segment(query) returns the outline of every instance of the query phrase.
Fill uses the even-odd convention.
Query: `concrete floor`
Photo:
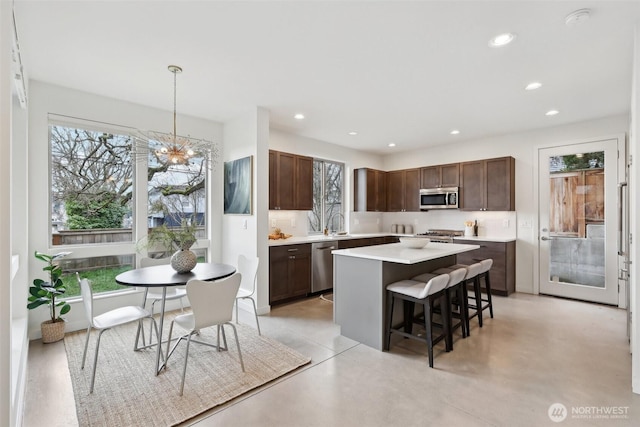
[[[402,340],[388,352],[380,352],[339,335],[339,327],[332,323],[332,303],[315,298],[274,308],[270,315],[259,317],[263,334],[278,340],[312,358],[312,364],[275,382],[213,410],[188,424],[200,427],[219,426],[397,426],[458,425],[475,426],[540,426],[549,425],[598,426],[631,426],[640,423],[640,396],[631,393],[631,360],[626,332],[625,311],[601,305],[516,293],[507,298],[494,297],[495,319],[487,319],[483,328],[478,328],[477,319],[472,319],[471,337],[462,340],[458,329],[453,352],[445,353],[443,342],[436,346],[434,370],[428,367],[425,344],[411,340]],[[77,426],[74,400],[62,342],[44,345],[39,340],[30,343],[25,421],[25,427]],[[548,412],[553,403],[562,403],[568,411],[568,417],[560,423],[552,422]],[[253,325],[252,314],[241,311],[240,322]],[[617,418],[605,415],[610,410],[618,411]]]

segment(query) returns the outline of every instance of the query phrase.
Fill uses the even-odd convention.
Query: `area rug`
[[[170,359],[166,370],[155,376],[153,370],[156,355],[155,348],[134,352],[133,348],[137,323],[106,331],[102,336],[93,395],[89,391],[97,331],[92,332],[85,368],[80,370],[86,332],[68,333],[65,338],[65,345],[74,392],[79,426],[169,426],[176,425],[278,378],[310,362],[310,358],[302,355],[275,340],[258,335],[256,329],[236,324],[246,372],[241,370],[232,330],[226,326],[229,350],[218,352],[215,348],[191,343],[183,397],[178,395],[186,346],[186,342],[182,342]],[[208,328],[200,332],[199,340],[215,343],[217,328]],[[169,314],[164,322],[167,327],[170,320]]]

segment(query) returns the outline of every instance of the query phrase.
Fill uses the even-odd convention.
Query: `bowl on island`
[[[419,249],[424,247],[430,242],[430,238],[420,237],[410,237],[406,236],[404,237],[400,237],[399,239],[402,246],[410,248]]]

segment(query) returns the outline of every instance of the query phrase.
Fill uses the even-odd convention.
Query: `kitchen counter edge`
[[[275,246],[313,243],[329,241],[344,240],[380,237],[390,236],[403,237],[412,235],[388,233],[370,233],[350,234],[342,236],[326,236],[322,235],[302,236],[291,237],[287,239],[269,240],[268,242],[268,246]],[[480,236],[476,237],[455,237],[454,240],[462,240],[478,242],[503,242],[503,243],[515,241],[516,237],[499,237]]]

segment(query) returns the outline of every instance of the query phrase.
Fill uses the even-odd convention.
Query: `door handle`
[[[316,250],[330,250],[335,249],[335,246],[332,246],[328,247],[316,248]]]
[[[555,239],[546,236],[542,236],[540,239],[544,241],[554,240]]]
[[[627,187],[627,182],[622,182],[618,184],[618,205],[617,203],[618,210],[618,214],[617,218],[618,222],[618,232],[617,236],[618,254],[620,256],[626,255],[626,247],[623,236],[623,214],[624,216],[623,208],[625,187]]]

